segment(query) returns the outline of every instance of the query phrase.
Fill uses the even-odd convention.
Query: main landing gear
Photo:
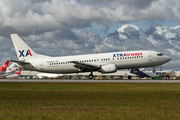
[[[93,74],[92,71],[89,75],[89,79],[92,79],[93,78]]]

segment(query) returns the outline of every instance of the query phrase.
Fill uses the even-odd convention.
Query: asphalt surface
[[[73,79],[0,79],[0,83],[180,83],[180,80],[79,80],[75,79],[77,80]]]

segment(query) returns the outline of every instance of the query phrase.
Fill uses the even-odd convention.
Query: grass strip
[[[144,84],[144,83],[83,83],[0,83],[0,119],[4,119],[8,120],[12,119],[17,120],[30,120],[34,119],[45,120],[60,120],[58,119],[67,120],[74,120],[95,119],[112,120],[116,119],[121,120],[137,120],[141,119],[152,120],[157,120],[161,119],[166,120],[172,119],[179,120],[180,118],[180,84],[171,84],[163,83],[165,84],[155,83],[151,84],[151,83]]]

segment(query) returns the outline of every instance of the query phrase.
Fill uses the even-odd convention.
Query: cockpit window
[[[162,53],[160,53],[156,55],[160,56],[164,56],[163,55]]]

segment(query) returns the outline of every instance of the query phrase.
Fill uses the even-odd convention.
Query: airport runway
[[[0,83],[180,83],[180,80],[83,80],[67,79],[0,79]]]

